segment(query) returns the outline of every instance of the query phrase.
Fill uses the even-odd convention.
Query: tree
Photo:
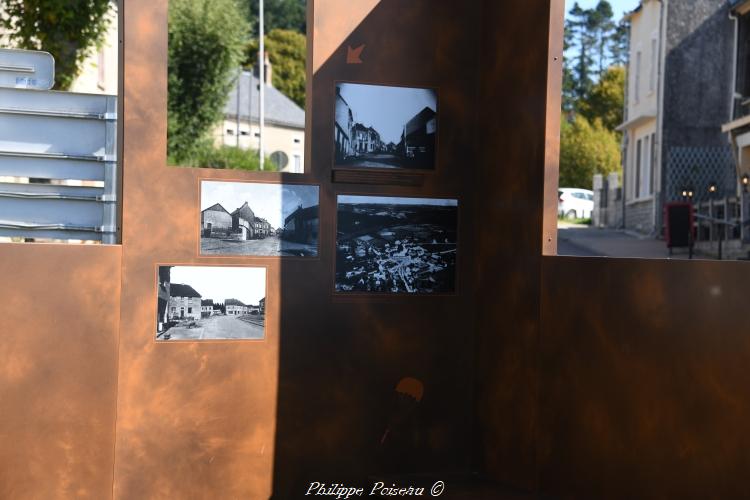
[[[611,57],[611,63],[614,65],[618,65],[623,66],[627,65],[629,48],[628,44],[629,30],[629,22],[626,19],[618,24],[612,33],[609,40],[609,50]]]
[[[614,132],[616,127],[622,123],[623,119],[625,79],[626,76],[624,66],[612,66],[604,72],[597,83],[593,85],[588,95],[578,103],[578,111],[592,123],[599,118],[606,129]]]
[[[587,11],[588,24],[587,28],[591,35],[591,37],[596,54],[597,74],[600,77],[608,66],[609,60],[608,47],[609,49],[609,41],[615,28],[615,24],[612,19],[614,14],[610,3],[606,0],[600,0],[594,9]]]
[[[275,29],[290,30],[302,33],[306,33],[306,0],[264,0],[264,29],[267,34]],[[243,9],[252,28],[252,32],[256,38],[259,31],[258,26],[258,18],[259,0],[242,0],[243,4]]]
[[[593,175],[597,173],[606,174],[618,171],[620,167],[620,148],[618,139],[614,133],[606,129],[598,119],[591,124],[582,115],[577,115],[570,121],[564,121],[561,128],[560,151],[560,186],[591,189]]]
[[[223,109],[243,55],[243,48],[249,28],[241,19],[241,14],[234,0],[170,0],[168,36],[169,41],[168,52],[168,155],[178,162],[185,161],[207,136],[212,126],[221,119]]]
[[[569,16],[565,24],[565,44],[567,53],[573,52],[573,57],[564,59],[569,68],[569,75],[571,79],[569,83],[573,101],[577,101],[585,96],[593,83],[591,78],[593,61],[592,53],[594,42],[594,38],[591,31],[592,25],[591,10],[582,9],[576,1],[569,12]]]
[[[68,90],[82,68],[82,64],[95,48],[102,43],[110,22],[107,15],[110,10],[114,8],[110,0],[3,0],[4,15],[0,15],[0,27],[6,31],[10,41],[20,48],[32,50],[43,50],[49,52],[55,58],[56,89]]]
[[[272,65],[272,85],[304,109],[305,104],[306,60],[306,35],[294,31],[279,29],[274,29],[267,34],[264,39],[265,47]],[[246,52],[247,56],[245,63],[246,67],[253,67],[257,65],[258,41],[253,39],[247,46]]]

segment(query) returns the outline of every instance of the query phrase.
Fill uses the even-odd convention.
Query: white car
[[[594,193],[590,190],[574,188],[559,188],[558,193],[559,198],[558,209],[559,215],[569,219],[586,219],[591,217],[594,206]]]

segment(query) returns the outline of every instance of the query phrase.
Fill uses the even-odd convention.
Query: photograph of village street
[[[319,201],[319,187],[314,185],[203,181],[201,185],[201,255],[226,255],[315,257],[318,253]]]
[[[457,221],[458,201],[451,199],[408,198],[338,195],[337,222],[337,246],[335,288],[337,292],[435,293],[451,293],[455,291],[455,270],[457,246]]]
[[[266,302],[266,271],[265,267],[159,266],[158,271],[157,322],[156,340],[257,339],[264,338]]]
[[[336,166],[393,169],[434,169],[436,158],[437,108],[437,92],[433,89],[399,87],[346,83],[337,83],[336,88],[335,121],[334,137]]]

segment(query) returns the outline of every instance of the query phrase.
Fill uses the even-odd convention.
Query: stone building
[[[201,235],[207,237],[223,237],[228,236],[232,229],[233,223],[232,215],[220,204],[217,203],[201,212]]]
[[[635,10],[626,16],[630,23],[629,48],[629,62],[627,70],[625,120],[617,129],[623,132],[623,148],[622,211],[625,228],[656,236],[663,232],[663,204],[682,199],[683,190],[689,187],[695,194],[697,202],[707,196],[709,183],[717,182],[722,192],[733,189],[735,182],[730,148],[720,129],[730,115],[732,68],[732,51],[734,30],[726,0],[693,0],[689,1],[643,0]]]
[[[189,285],[172,283],[170,285],[169,312],[169,320],[181,320],[185,319],[200,320],[202,316],[202,306],[201,295],[193,288]]]

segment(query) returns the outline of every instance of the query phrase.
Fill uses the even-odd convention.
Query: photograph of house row
[[[156,340],[248,339],[263,339],[264,333],[266,302],[266,269],[261,267],[167,266],[159,266],[158,271],[157,317]]]
[[[437,108],[437,92],[433,89],[416,88],[348,83],[337,83],[336,91],[334,141],[335,142],[335,166],[392,169],[434,169],[436,160]]]
[[[319,224],[318,207],[319,187],[311,185],[202,181],[201,186],[200,255],[292,256],[303,257],[315,257],[318,253],[318,228]],[[237,207],[230,212],[227,207]]]

